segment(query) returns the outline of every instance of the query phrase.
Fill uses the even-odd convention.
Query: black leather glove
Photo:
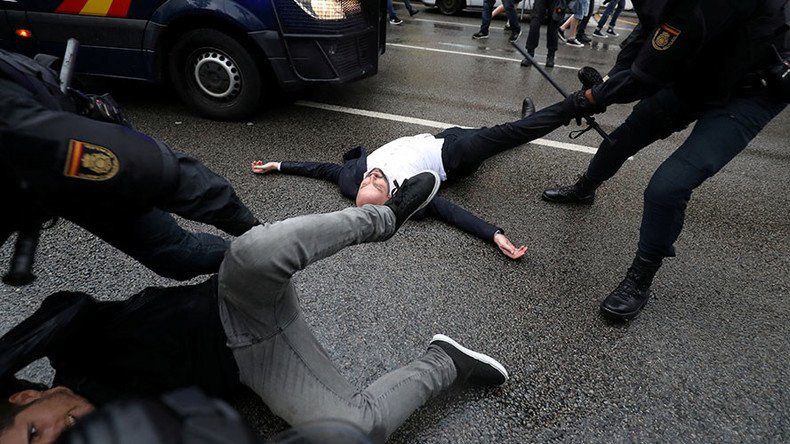
[[[582,117],[604,112],[606,108],[589,102],[585,95],[585,90],[579,90],[567,96],[563,103],[563,111],[567,118],[575,118],[578,125],[581,125],[581,121]]]
[[[73,89],[69,89],[69,93],[77,104],[81,114],[92,119],[102,121],[118,124],[132,128],[132,125],[115,100],[110,94],[99,95],[85,94]]]

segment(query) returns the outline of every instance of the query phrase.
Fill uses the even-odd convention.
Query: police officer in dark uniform
[[[624,279],[601,303],[601,315],[616,321],[628,321],[637,315],[649,299],[649,287],[664,258],[675,256],[674,243],[682,229],[686,206],[694,190],[736,156],[790,101],[790,66],[788,54],[787,33],[790,11],[787,0],[680,0],[658,1],[634,0],[641,25],[629,36],[607,81],[570,95],[564,103],[566,118],[602,112],[607,105],[641,99],[624,123],[611,133],[611,143],[604,141],[579,180],[571,185],[545,190],[542,197],[547,201],[562,203],[593,203],[596,187],[614,175],[627,159],[648,145],[697,122],[689,137],[655,172],[644,194],[644,209],[637,254]]]
[[[4,216],[0,222],[0,246],[17,230],[21,236],[36,231],[42,222],[53,217],[62,217],[86,229],[162,276],[182,280],[203,274],[217,272],[229,242],[216,235],[186,231],[178,225],[170,212],[191,220],[210,224],[234,236],[240,235],[259,222],[239,199],[229,183],[196,160],[132,129],[109,96],[96,97],[86,96],[76,91],[61,92],[58,78],[54,71],[26,57],[0,50],[0,191],[4,199]]]

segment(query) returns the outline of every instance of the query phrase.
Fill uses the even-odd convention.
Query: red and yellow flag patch
[[[114,17],[126,17],[127,15],[131,0],[64,0],[55,11],[57,13],[86,15]]]
[[[653,48],[659,51],[663,51],[669,49],[681,33],[679,29],[673,27],[665,23],[662,23],[653,36],[652,43]]]
[[[64,168],[64,176],[87,180],[100,181],[108,180],[114,177],[118,172],[120,165],[117,156],[107,148],[71,139],[69,143],[69,147]]]

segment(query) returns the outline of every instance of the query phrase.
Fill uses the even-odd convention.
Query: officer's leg
[[[686,141],[661,165],[653,176],[645,192],[643,217],[640,233],[639,252],[643,257],[657,260],[675,255],[673,244],[682,230],[686,206],[694,189],[715,174],[746,147],[768,122],[781,112],[785,105],[775,102],[764,96],[732,99],[726,107],[704,112]]]
[[[455,139],[446,142],[442,150],[442,160],[449,180],[455,180],[473,174],[485,160],[495,155],[543,136],[563,125],[568,123],[568,118],[564,116],[562,102],[560,102],[537,111],[526,118],[492,127],[458,131]],[[436,136],[443,137],[444,132]]]
[[[130,256],[161,276],[179,280],[185,280],[198,276],[217,272],[230,242],[218,236],[206,233],[192,233],[181,228],[171,215],[160,210],[154,209],[146,213],[135,215],[117,215],[80,212],[63,216],[96,235],[109,244]]]
[[[153,203],[163,210],[177,214],[184,218],[212,225],[231,235],[238,236],[242,234],[259,223],[248,208],[242,203],[232,186],[225,178],[212,171],[196,159],[180,152],[170,151],[176,166],[173,173],[176,177],[177,186],[169,193],[163,195]]]
[[[786,105],[776,102],[765,96],[733,99],[726,106],[703,113],[688,138],[659,168],[653,176],[645,192],[645,199],[638,252],[624,280],[601,304],[601,313],[608,318],[619,321],[627,321],[636,316],[648,301],[650,286],[663,258],[675,255],[673,244],[682,230],[686,206],[694,189],[716,173],[745,148],[767,123],[783,110]]]
[[[355,244],[381,240],[391,235],[395,228],[395,217],[387,207],[366,205],[333,213],[305,216],[256,227],[234,241],[221,268],[219,286],[221,317],[240,370],[241,380],[259,394],[272,411],[293,425],[320,419],[339,419],[349,421],[373,436],[376,441],[382,441],[425,401],[453,382],[457,376],[453,361],[437,347],[431,347],[423,357],[384,376],[363,391],[353,387],[338,371],[304,319],[291,278],[294,273],[314,262]]]
[[[529,31],[525,45],[526,50],[530,55],[534,55],[534,52],[538,45],[540,37],[540,30],[541,26],[540,24],[541,18],[545,15],[547,6],[547,0],[535,0],[533,3],[530,19]]]
[[[639,102],[623,124],[614,130],[610,135],[612,142],[602,141],[596,153],[589,164],[586,172],[573,184],[545,190],[542,196],[544,200],[557,203],[593,203],[596,188],[603,182],[614,176],[627,159],[657,140],[662,139],[686,127],[693,119],[693,114],[685,104],[668,88]]]

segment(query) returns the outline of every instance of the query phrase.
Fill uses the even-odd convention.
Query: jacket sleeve
[[[339,185],[340,173],[343,166],[333,163],[303,162],[283,161],[280,166],[280,172],[286,174],[296,175],[326,180]]]
[[[442,197],[436,196],[427,207],[427,215],[430,215],[446,223],[476,236],[489,243],[493,243],[493,238],[497,231],[504,232],[502,229],[481,219],[468,211],[454,204]]]

